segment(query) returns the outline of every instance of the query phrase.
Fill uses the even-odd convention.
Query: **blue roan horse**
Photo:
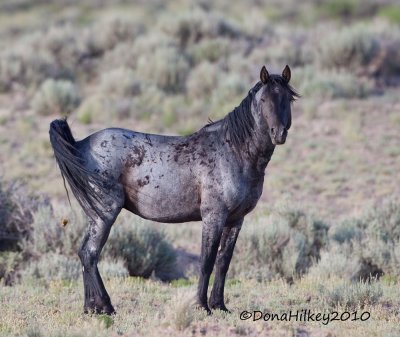
[[[256,205],[262,193],[265,170],[277,144],[284,144],[291,124],[291,104],[298,95],[289,84],[291,73],[287,65],[281,75],[270,75],[264,66],[261,70],[260,80],[237,107],[224,118],[209,124],[191,135],[182,137],[148,134],[117,128],[108,128],[95,133],[80,141],[75,141],[66,120],[54,120],[50,126],[50,139],[63,179],[67,180],[72,191],[90,220],[79,254],[83,267],[85,298],[84,311],[111,314],[114,310],[97,268],[98,259],[113,224],[122,207],[146,219],[168,223],[177,223],[191,221],[202,221],[202,240],[200,273],[197,295],[198,305],[211,313],[210,308],[228,311],[224,303],[224,283],[235,245],[244,218]],[[207,301],[207,287],[215,264],[215,279],[209,301]]]

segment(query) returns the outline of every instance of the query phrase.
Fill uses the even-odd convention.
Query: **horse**
[[[211,121],[197,132],[187,136],[171,136],[143,133],[120,128],[108,128],[97,132],[80,141],[75,140],[66,119],[58,119],[51,122],[49,133],[54,155],[61,172],[68,198],[67,181],[71,190],[88,217],[88,229],[78,253],[82,266],[84,289],[84,312],[111,314],[115,312],[96,265],[101,251],[107,240],[111,228],[122,208],[143,218],[165,223],[180,223],[192,221],[202,221],[202,237],[199,278],[196,299],[196,305],[211,314],[211,308],[229,312],[224,302],[224,284],[234,249],[245,215],[254,209],[262,193],[265,171],[276,146],[285,143],[291,124],[291,103],[301,96],[289,85],[291,71],[287,64],[281,75],[269,74],[264,65],[260,72],[260,79],[236,108],[223,118],[215,122]],[[208,302],[208,284],[215,265],[215,278]]]

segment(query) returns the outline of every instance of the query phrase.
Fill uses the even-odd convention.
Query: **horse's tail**
[[[105,179],[98,174],[90,171],[84,166],[85,160],[76,146],[76,142],[72,134],[66,119],[59,119],[52,122],[49,129],[50,140],[54,153],[56,161],[60,169],[69,202],[70,202],[69,194],[65,182],[66,179],[72,191],[81,206],[89,217],[93,218],[93,211],[102,219],[105,209],[101,199],[104,189],[107,185]]]

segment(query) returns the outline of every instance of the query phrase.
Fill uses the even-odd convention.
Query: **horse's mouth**
[[[281,145],[285,144],[286,140],[287,139],[282,139],[284,140],[274,140],[273,143],[275,145]]]
[[[272,140],[273,145],[281,145],[285,144],[287,136],[287,132],[286,132],[280,136],[271,137],[271,142]]]

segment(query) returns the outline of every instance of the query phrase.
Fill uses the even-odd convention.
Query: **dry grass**
[[[266,174],[265,188],[257,213],[247,217],[238,243],[238,251],[247,252],[246,259],[236,256],[227,285],[227,306],[233,310],[231,315],[216,313],[208,317],[191,306],[196,287],[197,255],[200,250],[200,224],[161,225],[174,248],[179,249],[178,260],[187,265],[189,280],[179,280],[170,284],[126,277],[127,269],[120,257],[106,259],[99,266],[119,314],[112,318],[81,315],[84,293],[79,279],[79,264],[74,254],[80,234],[78,227],[69,227],[68,256],[47,241],[39,250],[44,258],[35,260],[26,269],[21,282],[12,287],[0,285],[0,336],[399,336],[399,305],[398,265],[389,264],[371,253],[384,252],[386,245],[370,239],[377,233],[369,231],[361,241],[359,252],[348,243],[333,243],[333,231],[329,232],[330,245],[323,246],[319,263],[312,261],[310,272],[301,278],[296,271],[296,262],[311,251],[314,244],[309,227],[290,227],[290,220],[265,229],[272,208],[287,197],[292,205],[300,202],[307,214],[317,213],[327,224],[342,224],[340,235],[345,237],[353,233],[340,221],[354,216],[359,220],[362,211],[389,195],[400,196],[400,100],[397,85],[400,83],[400,33],[395,0],[379,2],[354,0],[297,2],[293,0],[274,1],[267,5],[258,1],[235,3],[224,0],[203,1],[193,5],[182,0],[167,3],[158,0],[128,4],[126,1],[90,0],[85,5],[67,1],[36,2],[31,0],[0,1],[0,181],[22,181],[40,196],[49,196],[58,218],[69,215],[65,193],[48,139],[48,125],[53,119],[67,113],[76,138],[81,139],[102,128],[116,126],[145,132],[186,134],[201,128],[208,120],[223,117],[238,104],[256,80],[264,62],[272,73],[280,72],[286,63],[292,67],[292,83],[303,96],[293,107],[293,124],[286,144],[276,149]],[[272,312],[309,308],[316,311],[348,308],[371,311],[370,321],[320,323],[241,321],[239,315],[242,310],[267,310]],[[360,256],[378,260],[387,274],[373,284],[348,283],[361,266]],[[21,263],[21,252],[0,252],[0,274],[12,274]],[[283,246],[281,260],[269,255],[271,238],[292,237],[291,243]],[[307,270],[311,260],[318,259],[319,252],[308,256]],[[399,251],[393,248],[391,255],[397,258]],[[292,284],[276,278],[278,273]],[[248,259],[259,259],[253,265]],[[379,222],[377,228],[387,228]]]
[[[206,335],[211,336],[229,336],[252,335],[287,336],[291,333],[301,333],[305,336],[393,336],[399,333],[399,320],[396,310],[400,296],[397,284],[387,284],[383,282],[376,285],[362,285],[366,289],[360,292],[360,288],[338,287],[342,282],[337,279],[326,279],[306,277],[291,286],[282,281],[260,282],[241,280],[227,286],[227,304],[233,314],[215,313],[209,317],[203,312],[196,310],[191,303],[191,297],[195,291],[194,285],[178,288],[165,284],[133,278],[113,278],[106,282],[118,314],[110,318],[82,315],[82,282],[72,282],[52,281],[45,285],[36,282],[1,289],[2,295],[2,312],[0,330],[0,336],[32,335],[34,329],[38,336],[113,336],[117,335],[134,336],[155,336],[161,334],[168,336]],[[319,322],[265,322],[261,320],[240,320],[239,315],[244,310],[280,313],[308,309],[314,312],[328,313],[332,311],[344,312],[357,310],[359,316],[364,311],[370,312],[371,318],[366,321],[333,321],[326,324]],[[332,304],[332,293],[342,296],[351,301],[347,306]],[[380,289],[380,295],[372,304],[368,299],[376,287]]]

